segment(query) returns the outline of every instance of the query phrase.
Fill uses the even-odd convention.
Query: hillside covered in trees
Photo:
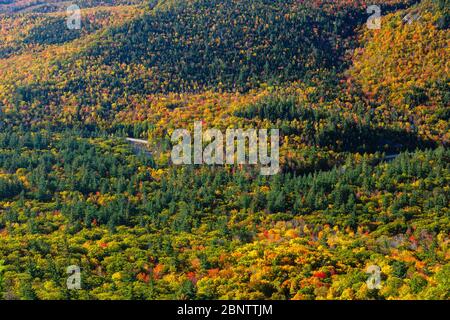
[[[450,227],[450,81],[449,0],[400,0],[372,1],[382,9],[381,29],[367,29],[367,2],[354,0],[241,0],[81,1],[81,30],[68,30],[65,1],[0,0],[0,299],[450,299]],[[278,128],[280,132],[280,174],[263,176],[251,165],[173,165],[170,159],[172,131],[179,128],[193,129],[194,121],[201,121],[205,128]],[[81,290],[71,290],[66,286],[68,265],[81,268]],[[367,285],[368,266],[379,266],[381,285],[375,289]],[[144,139],[147,146],[132,144],[124,138]]]

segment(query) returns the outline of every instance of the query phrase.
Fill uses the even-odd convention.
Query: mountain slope
[[[53,1],[47,6],[25,1],[7,1],[15,12],[0,15],[0,299],[449,299],[450,153],[448,146],[448,36],[446,1],[373,1],[383,8],[382,30],[366,30],[366,1],[352,0],[277,1],[269,0],[183,1],[171,0],[124,6],[122,1],[107,2],[116,6],[106,7],[95,1],[83,2],[83,28],[75,33],[65,29],[65,2]],[[204,128],[276,128],[280,130],[280,174],[261,177],[258,168],[248,165],[172,165],[170,156],[173,145],[170,138],[174,129],[193,129],[194,120],[201,121]],[[81,290],[67,289],[67,266],[80,266],[82,282]],[[380,267],[381,287],[373,290],[367,284],[369,267]],[[146,139],[146,148],[131,145],[126,137]],[[411,24],[400,22],[409,13]]]

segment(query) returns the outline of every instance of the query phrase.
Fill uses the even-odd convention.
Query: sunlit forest
[[[81,29],[67,28],[67,1],[0,0],[0,300],[94,299],[107,300],[201,299],[324,300],[450,299],[450,4],[448,0],[374,0],[369,4],[381,7],[381,29],[368,29],[367,0],[83,0],[76,3],[81,9]],[[201,121],[204,128],[277,128],[280,132],[280,173],[270,176],[261,176],[257,165],[174,165],[171,160],[172,134],[177,128],[193,129],[194,121]],[[67,288],[67,266],[81,267],[81,289]],[[380,267],[380,287],[368,287],[368,266]],[[142,139],[146,144],[131,142],[126,138]]]

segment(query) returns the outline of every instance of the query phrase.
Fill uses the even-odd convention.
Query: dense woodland
[[[0,299],[449,299],[450,165],[449,5],[447,0],[400,1],[375,1],[383,10],[381,30],[366,29],[367,14],[364,1],[195,0],[82,2],[82,29],[67,30],[65,10],[57,0],[42,6],[35,2],[0,1]],[[280,174],[262,177],[255,166],[173,166],[170,160],[171,134],[175,128],[191,128],[197,119],[210,128],[280,128]],[[68,290],[66,268],[71,265],[81,266],[82,290]],[[367,269],[371,264],[381,267],[381,289],[369,289]],[[144,147],[126,141],[125,136],[149,140]]]

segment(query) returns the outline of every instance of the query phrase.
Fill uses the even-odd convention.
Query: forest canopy
[[[0,1],[0,299],[381,299],[449,299],[450,165],[449,136],[449,7],[446,0],[409,1],[405,0],[373,1],[383,10],[380,30],[366,28],[368,16],[366,1],[291,0],[81,1],[81,30],[67,30],[64,3],[56,0],[40,5],[32,1]],[[261,176],[258,168],[250,165],[173,165],[170,158],[173,130],[180,128],[191,130],[195,121],[200,121],[205,129],[253,128],[280,129],[280,174]],[[67,287],[67,267],[76,265],[81,269],[81,289],[73,290]],[[370,288],[367,284],[369,266],[379,266],[381,287]],[[141,139],[139,144],[125,138]]]

